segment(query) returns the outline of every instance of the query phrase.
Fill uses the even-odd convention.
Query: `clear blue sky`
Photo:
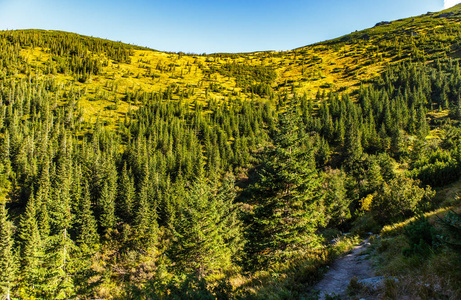
[[[341,36],[350,32],[374,26],[379,21],[396,19],[418,15],[431,11],[443,10],[444,6],[453,5],[461,1],[453,0],[398,0],[286,0],[282,1],[268,0],[196,0],[190,1],[178,0],[28,0],[0,0],[0,30],[28,28],[62,30],[92,36],[110,39],[166,51],[179,51],[197,53],[230,52],[244,52],[264,50],[288,50],[321,41]]]

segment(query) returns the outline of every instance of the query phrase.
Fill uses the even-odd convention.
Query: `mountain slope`
[[[359,85],[377,76],[390,64],[409,59],[413,61],[429,61],[447,56],[458,57],[461,53],[461,42],[459,42],[461,8],[459,5],[443,12],[378,24],[373,28],[353,33],[337,39],[285,52],[263,52],[236,54],[188,55],[181,53],[165,53],[139,47],[69,33],[37,30],[4,31],[0,33],[0,45],[3,50],[2,65],[8,65],[2,72],[2,78],[27,78],[31,76],[44,76],[50,79],[64,90],[74,89],[79,91],[79,102],[85,115],[94,119],[97,114],[110,123],[114,123],[129,110],[130,104],[134,110],[139,104],[125,100],[127,93],[157,92],[166,94],[164,98],[205,101],[210,98],[220,100],[236,97],[245,99],[270,98],[273,92],[305,94],[313,98],[319,90],[323,92],[336,91],[349,92],[357,89]]]
[[[0,32],[0,266],[0,295],[23,299],[167,299],[171,298],[228,299],[304,299],[327,265],[369,232],[378,232],[386,225],[401,222],[422,212],[460,203],[456,196],[461,176],[461,62],[459,58],[460,6],[447,13],[438,13],[387,23],[334,40],[284,52],[199,55],[163,52],[65,32],[33,30]],[[419,240],[431,237],[431,248],[422,254],[432,257],[436,251],[449,252],[449,244],[457,245],[458,222],[446,243],[432,243],[438,228],[412,226],[408,251],[391,250],[412,262],[425,246]],[[444,279],[453,298],[459,298],[459,279]]]

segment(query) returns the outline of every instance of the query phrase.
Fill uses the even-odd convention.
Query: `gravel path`
[[[338,259],[331,265],[329,270],[322,280],[317,285],[313,287],[313,291],[320,291],[319,299],[325,299],[326,294],[331,296],[335,295],[340,296],[342,300],[346,295],[346,290],[352,277],[356,277],[360,280],[361,279],[369,278],[374,276],[374,272],[372,268],[369,260],[365,259],[368,255],[362,255],[370,244],[368,238],[359,245],[353,248],[351,252]]]

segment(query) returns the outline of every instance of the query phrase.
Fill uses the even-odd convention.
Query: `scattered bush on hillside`
[[[435,193],[429,186],[424,189],[418,186],[419,181],[408,178],[402,176],[398,176],[387,183],[384,183],[373,200],[372,205],[372,212],[376,219],[383,224],[404,219],[405,218],[410,217],[417,211],[418,207],[430,202]]]

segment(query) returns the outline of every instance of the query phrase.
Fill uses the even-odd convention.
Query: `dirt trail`
[[[319,299],[325,299],[325,295],[336,295],[341,297],[342,300],[346,295],[346,290],[350,280],[354,277],[361,279],[369,278],[374,276],[374,272],[371,265],[370,261],[366,259],[367,255],[363,255],[363,253],[370,244],[368,238],[359,245],[353,248],[351,252],[338,259],[331,265],[329,270],[325,276],[317,285],[313,287],[313,291],[320,291]]]

